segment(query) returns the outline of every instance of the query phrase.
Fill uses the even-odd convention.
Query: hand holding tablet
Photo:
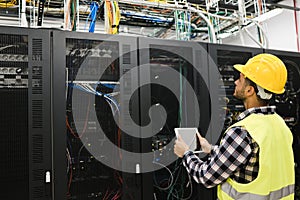
[[[197,147],[197,138],[196,136],[198,132],[197,128],[174,128],[177,139],[179,134],[180,135],[184,142],[188,145],[189,149],[195,153],[200,153],[203,151],[195,151],[195,150]]]

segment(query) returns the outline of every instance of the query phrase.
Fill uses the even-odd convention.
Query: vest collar
[[[250,108],[241,113],[240,114],[237,119],[239,121],[245,118],[251,114],[255,113],[256,114],[274,114],[276,109],[276,106],[266,106],[262,107],[256,107]]]

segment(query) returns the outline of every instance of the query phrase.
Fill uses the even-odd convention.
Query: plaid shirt
[[[207,161],[203,161],[196,156],[193,152],[189,151],[184,154],[183,159],[183,164],[189,173],[197,183],[201,183],[208,188],[213,187],[223,182],[230,177],[231,178],[240,183],[248,183],[254,180],[258,176],[259,162],[258,158],[259,154],[259,149],[257,144],[251,137],[247,130],[241,127],[233,127],[227,131],[223,138],[223,143],[219,146],[214,146],[209,159]],[[276,107],[274,106],[251,108],[245,111],[238,116],[238,122],[253,113],[262,114],[274,114]]]

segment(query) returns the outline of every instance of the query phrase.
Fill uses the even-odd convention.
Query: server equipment
[[[51,199],[53,196],[53,190],[57,188],[54,182],[56,175],[52,168],[55,162],[52,158],[51,146],[53,145],[51,136],[53,124],[52,123],[51,99],[52,95],[51,91],[50,62],[51,57],[50,52],[51,35],[49,30],[32,30],[23,28],[1,27],[0,36],[0,98],[1,114],[0,118],[1,136],[1,147],[0,182],[1,188],[0,199],[26,199],[30,200],[39,199]]]
[[[195,183],[188,175],[182,164],[181,160],[176,157],[173,151],[174,140],[175,140],[174,128],[179,127],[198,127],[202,134],[210,138],[212,134],[208,131],[209,121],[209,102],[210,100],[208,88],[207,47],[205,44],[201,44],[182,41],[160,40],[139,38],[139,48],[140,64],[139,68],[140,80],[140,89],[142,140],[142,148],[144,153],[153,152],[152,157],[142,157],[143,167],[152,168],[145,170],[149,173],[144,173],[142,179],[143,188],[142,193],[144,199],[211,199],[213,195],[212,191],[207,189],[200,185]],[[147,126],[151,126],[151,135],[142,128]]]
[[[53,59],[55,68],[53,76],[58,81],[54,87],[60,88],[60,99],[61,109],[66,111],[64,115],[58,116],[62,126],[66,127],[64,131],[57,134],[66,135],[65,149],[60,152],[66,152],[67,165],[64,173],[67,173],[66,194],[67,199],[141,199],[139,167],[140,163],[140,157],[136,158],[129,153],[140,152],[139,130],[132,125],[138,122],[139,110],[138,95],[135,90],[138,84],[137,63],[137,38],[127,37],[81,33],[53,32]]]
[[[225,45],[107,35],[20,28],[0,27],[0,62],[1,150],[0,178],[1,186],[0,199],[59,199],[102,199],[147,200],[176,199],[205,200],[216,199],[216,189],[207,189],[193,181],[173,152],[175,138],[174,127],[194,127],[213,144],[218,144],[225,130],[236,121],[237,117],[244,110],[243,103],[233,98],[234,82],[239,75],[232,65],[246,63],[249,58],[263,52],[272,53],[282,59],[288,69],[288,78],[285,94],[275,96],[274,103],[278,111],[292,131],[294,138],[294,148],[296,168],[296,199],[300,199],[299,138],[300,53]],[[208,159],[205,155],[198,154],[203,160]]]
[[[218,97],[211,99],[211,103],[212,107],[217,107],[214,112],[221,114],[212,116],[212,121],[211,131],[215,133],[223,133],[219,135],[214,134],[211,142],[215,144],[219,142],[221,138],[224,131],[232,124],[236,122],[239,114],[245,110],[242,101],[236,99],[233,95],[235,88],[234,82],[239,78],[239,72],[233,68],[233,64],[245,64],[248,60],[250,58],[257,54],[262,53],[264,49],[237,46],[229,45],[209,44],[208,46],[209,58],[209,69],[210,91],[211,96]]]

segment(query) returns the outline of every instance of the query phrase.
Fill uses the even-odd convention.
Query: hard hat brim
[[[241,73],[245,75],[246,77],[252,81],[257,84],[251,77],[248,76],[251,76],[246,73],[248,72],[245,72],[245,70],[246,66],[241,64],[235,64],[233,67]],[[267,89],[269,91],[276,94],[281,94],[285,92],[285,88],[282,89],[278,91],[279,90],[275,90]]]
[[[239,64],[235,64],[233,67],[237,70],[245,75],[244,73],[244,69],[245,65]]]

